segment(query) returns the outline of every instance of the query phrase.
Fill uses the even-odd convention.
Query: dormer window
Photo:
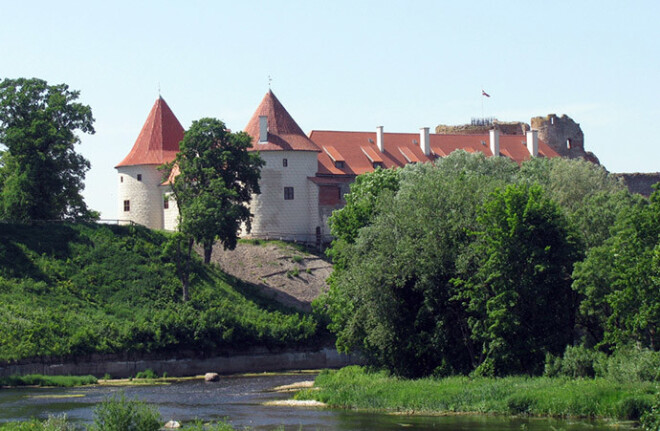
[[[384,169],[384,165],[383,162],[373,162],[372,166],[373,166],[374,169],[379,168]]]
[[[345,166],[345,162],[343,161],[335,161],[335,163],[334,163],[336,168],[343,169]]]

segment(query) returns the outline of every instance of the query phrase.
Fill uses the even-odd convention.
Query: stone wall
[[[508,135],[523,135],[530,130],[530,126],[528,124],[520,122],[500,122],[495,120],[492,125],[483,125],[483,126],[467,124],[454,126],[446,125],[437,125],[434,133],[441,134],[471,135],[474,134],[488,134],[491,129],[499,130],[501,134]]]
[[[655,173],[622,173],[614,174],[621,178],[631,192],[640,194],[644,196],[649,197],[653,191],[652,185],[660,182],[660,171]]]
[[[531,128],[538,131],[538,135],[539,139],[547,144],[560,155],[567,158],[583,158],[598,164],[598,159],[593,153],[584,151],[584,135],[579,124],[566,115],[560,117],[555,114],[550,114],[544,117],[535,117],[531,119]]]
[[[363,362],[359,356],[339,354],[335,349],[325,348],[318,350],[296,350],[273,352],[263,349],[256,349],[246,352],[239,352],[229,355],[204,358],[186,357],[141,357],[125,358],[99,355],[74,362],[47,361],[43,362],[24,362],[8,364],[0,364],[0,378],[12,375],[40,374],[47,375],[93,375],[100,378],[107,374],[114,378],[126,378],[134,376],[138,372],[150,369],[159,375],[166,372],[168,376],[179,377],[201,375],[207,372],[216,372],[220,374],[330,368],[336,368]]]

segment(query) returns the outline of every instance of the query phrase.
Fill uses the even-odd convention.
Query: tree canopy
[[[90,107],[77,102],[80,92],[70,90],[66,84],[50,85],[42,79],[5,79],[0,82],[0,144],[6,148],[0,154],[0,217],[10,220],[23,222],[35,220],[96,218],[96,213],[88,209],[81,195],[85,174],[90,168],[90,163],[82,156],[74,151],[74,146],[81,141],[75,132],[94,133],[92,112]]]
[[[170,184],[177,203],[179,212],[179,230],[204,247],[206,264],[210,260],[213,243],[218,239],[227,250],[235,248],[238,236],[244,226],[249,233],[252,216],[248,206],[252,194],[259,193],[260,167],[264,164],[257,152],[248,152],[251,142],[250,136],[243,132],[231,133],[222,121],[211,118],[202,118],[191,125],[180,145],[180,150],[171,168],[178,170],[178,174]]]
[[[336,238],[329,253],[335,265],[327,295],[315,301],[315,309],[327,317],[329,329],[337,335],[337,347],[343,351],[360,351],[374,364],[382,366],[399,375],[411,377],[475,371],[487,375],[543,372],[545,355],[559,355],[574,342],[614,349],[632,342],[658,350],[659,279],[660,251],[658,240],[660,193],[649,200],[631,195],[616,178],[597,165],[578,160],[534,158],[519,166],[505,159],[458,151],[431,164],[416,165],[393,171],[377,171],[358,178],[351,188],[346,207],[333,213],[331,225]]]

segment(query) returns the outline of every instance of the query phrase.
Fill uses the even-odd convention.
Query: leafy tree
[[[456,291],[451,281],[456,275],[456,264],[469,239],[468,231],[475,229],[476,210],[491,190],[516,176],[517,166],[502,158],[487,159],[482,155],[457,152],[446,158],[439,159],[434,166],[429,164],[413,166],[401,171],[398,193],[384,193],[376,202],[369,224],[359,229],[355,242],[344,247],[345,268],[336,275],[324,304],[332,320],[329,328],[337,334],[337,346],[341,351],[360,350],[374,363],[386,367],[397,374],[410,377],[427,375],[433,372],[443,374],[471,369],[472,345],[461,303],[451,300]]]
[[[570,279],[573,263],[580,257],[575,239],[557,205],[546,196],[539,185],[510,185],[497,190],[485,204],[478,218],[480,229],[477,233],[478,241],[474,243],[472,257],[474,261],[469,267],[468,277],[457,284],[463,288],[457,296],[464,300],[471,315],[469,321],[472,336],[482,347],[482,362],[477,370],[481,374],[537,373],[541,371],[546,353],[561,354],[572,340],[576,302]]]
[[[630,204],[631,195],[620,179],[609,173],[601,166],[584,160],[557,158],[532,158],[521,165],[521,176],[530,182],[540,184],[545,190],[548,197],[559,205],[571,224],[575,226],[575,230],[582,236],[584,248],[588,248],[602,244],[610,236],[609,229],[614,223],[620,211],[626,206]]]
[[[252,214],[247,206],[253,193],[259,193],[260,168],[264,163],[257,153],[247,151],[251,145],[251,138],[245,132],[231,133],[222,121],[210,118],[204,118],[193,122],[180,145],[180,150],[173,164],[179,172],[171,184],[173,194],[177,202],[180,216],[178,229],[204,247],[204,263],[210,262],[213,243],[218,239],[226,249],[234,249],[243,224],[249,233]]]
[[[656,350],[660,348],[660,335],[657,330],[660,325],[660,272],[658,255],[660,251],[660,191],[656,191],[649,200],[639,198],[634,205],[625,209],[615,223],[612,236],[600,246],[590,250],[585,261],[577,265],[574,272],[574,288],[584,296],[580,308],[581,314],[587,317],[593,326],[589,328],[603,347],[622,347],[629,343],[635,343]]]
[[[89,162],[74,151],[74,145],[80,141],[75,132],[94,133],[91,107],[76,102],[80,92],[70,90],[66,84],[49,85],[43,79],[5,79],[0,82],[0,143],[7,148],[0,156],[0,216],[15,221],[20,221],[98,217],[98,214],[88,209],[81,194],[85,174],[90,168]]]

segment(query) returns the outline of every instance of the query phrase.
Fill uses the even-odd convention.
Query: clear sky
[[[96,135],[83,135],[79,151],[92,162],[84,194],[89,207],[101,211],[103,218],[117,218],[117,175],[114,167],[128,153],[160,91],[185,128],[201,117],[219,117],[233,130],[242,130],[268,88],[268,76],[272,77],[272,89],[303,130],[344,130],[371,131],[381,124],[387,132],[417,132],[420,127],[464,123],[483,115],[506,121],[529,121],[531,117],[552,113],[569,115],[583,127],[586,149],[595,153],[606,168],[614,172],[660,172],[660,106],[660,1],[649,1],[411,1],[163,1],[0,1],[0,78],[39,77],[53,84],[64,83],[81,92],[81,101],[93,107]],[[482,101],[482,88],[493,97]]]

